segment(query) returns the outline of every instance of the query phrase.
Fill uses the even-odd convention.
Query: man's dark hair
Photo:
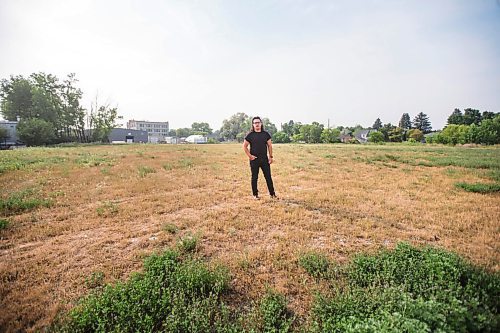
[[[257,119],[261,121],[261,130],[264,131],[264,125],[261,118],[258,116],[256,116],[252,118],[251,123],[251,132],[255,132],[253,122]]]

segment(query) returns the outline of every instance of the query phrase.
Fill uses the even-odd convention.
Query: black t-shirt
[[[267,142],[270,138],[271,140],[271,136],[268,132],[264,131],[260,131],[262,132],[249,132],[245,138],[250,144],[250,154],[255,156],[262,157],[267,156]]]

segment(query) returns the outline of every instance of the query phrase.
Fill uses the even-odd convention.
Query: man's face
[[[260,119],[254,119],[253,122],[254,130],[256,131],[260,131],[261,129],[262,123]]]

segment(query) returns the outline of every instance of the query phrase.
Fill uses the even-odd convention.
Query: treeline
[[[70,74],[63,80],[59,80],[56,75],[41,73],[34,73],[27,77],[20,75],[0,80],[0,112],[6,120],[18,121],[17,132],[20,139],[27,145],[41,145],[68,142],[99,142],[106,141],[109,133],[116,124],[118,117],[117,108],[99,104],[97,97],[88,110],[81,105],[82,91],[76,85],[78,81],[75,74]]]
[[[373,131],[370,132],[369,141],[377,143],[382,142],[396,142],[413,141],[417,142],[423,140],[425,134],[429,133],[433,130],[428,116],[424,112],[419,112],[412,121],[408,113],[403,113],[397,126],[390,123],[383,124],[379,118],[376,119],[372,127]]]
[[[334,128],[328,128],[318,122],[314,122],[310,124],[303,124],[299,122],[290,121],[281,125],[281,130],[278,132],[276,126],[267,118],[263,118],[264,127],[273,137],[273,142],[278,143],[303,142],[308,143],[335,143],[340,142],[359,143],[355,137],[358,133],[366,129],[359,125],[352,127],[339,126]],[[370,141],[377,142],[387,141],[390,142],[400,142],[408,140],[410,138],[420,141],[425,133],[429,133],[432,128],[428,116],[421,112],[411,121],[408,113],[404,113],[400,121],[399,126],[395,126],[390,123],[383,124],[378,117],[372,127],[367,130],[371,130]],[[243,113],[238,113],[223,121],[220,133],[221,138],[228,141],[241,141],[251,128],[251,117]]]
[[[289,143],[293,142],[314,143],[357,143],[366,141],[375,143],[390,142],[421,142],[451,144],[475,143],[480,144],[500,144],[500,114],[486,111],[482,112],[470,108],[464,110],[464,114],[457,108],[448,119],[448,125],[441,131],[432,131],[432,126],[428,116],[421,111],[411,120],[409,113],[403,113],[398,124],[384,123],[378,117],[370,128],[364,128],[360,125],[349,127],[340,126],[333,128],[327,128],[322,124],[315,122],[306,125],[292,120],[281,125],[281,131],[277,130],[276,126],[267,118],[262,119],[266,131],[270,132],[275,143]],[[214,132],[221,140],[241,142],[251,128],[251,117],[244,113],[238,113],[223,121],[223,125],[219,132]],[[362,132],[368,136],[363,140]]]
[[[459,109],[455,109],[449,117],[447,126],[441,131],[435,135],[429,138],[428,142],[457,145],[469,143],[493,145],[494,144],[500,144],[500,113],[496,113],[487,111],[481,112],[475,109],[467,108],[463,112]]]
[[[62,81],[54,75],[42,73],[34,73],[27,77],[20,75],[0,80],[0,114],[7,120],[18,121],[17,132],[20,139],[27,145],[41,145],[68,142],[106,142],[111,129],[117,126],[116,122],[119,118],[116,107],[99,104],[97,96],[88,110],[81,105],[82,91],[77,86],[78,81],[75,74],[70,74]],[[361,126],[328,128],[317,122],[305,124],[291,120],[281,125],[280,131],[268,118],[263,118],[264,129],[272,135],[275,143],[303,142],[308,143],[334,143],[338,142],[355,143],[366,140],[377,143],[384,142],[424,141],[424,135],[427,142],[449,144],[463,144],[467,143],[486,144],[500,144],[500,114],[468,108],[463,111],[455,109],[449,117],[447,126],[441,131],[432,132],[432,127],[428,116],[421,111],[411,120],[409,113],[403,113],[398,124],[384,123],[378,117],[372,126],[366,129]],[[190,128],[173,129],[169,131],[169,136],[184,137],[194,134],[209,135],[209,142],[228,141],[242,141],[251,128],[251,117],[244,113],[237,113],[224,121],[220,130],[214,132],[206,122],[194,122]],[[0,141],[8,137],[6,129],[0,129]],[[360,133],[369,136],[360,138]]]

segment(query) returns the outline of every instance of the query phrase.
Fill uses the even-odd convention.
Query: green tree
[[[401,118],[399,122],[399,127],[405,130],[409,130],[411,127],[411,122],[410,117],[408,113],[403,113]]]
[[[18,123],[17,128],[17,132],[19,137],[26,145],[31,146],[36,146],[49,144],[54,142],[55,138],[55,131],[52,123],[42,119],[32,118],[30,119],[22,120]]]
[[[412,139],[419,142],[423,140],[424,136],[424,133],[419,129],[415,129],[417,128],[409,130],[408,134],[408,138]]]
[[[98,100],[98,96],[96,96],[95,101],[91,104],[90,113],[86,115],[89,130],[86,135],[85,142],[108,142],[108,137],[112,129],[119,125],[115,122],[122,117],[118,116],[117,107],[111,107],[109,104],[101,105]]]
[[[264,130],[266,131],[272,136],[277,132],[277,128],[276,128],[275,124],[274,124],[267,118],[262,118],[262,121],[264,126]],[[250,129],[250,126],[249,127]]]
[[[32,92],[33,86],[32,82],[22,76],[11,76],[10,80],[2,79],[0,83],[0,97],[2,98],[1,113],[6,120],[15,121],[19,119],[29,119],[34,117],[33,110]]]
[[[432,128],[431,124],[427,115],[422,112],[419,112],[415,117],[413,121],[413,127],[414,129],[418,129],[424,133],[424,134],[427,133],[431,132]]]
[[[469,130],[469,126],[465,125],[450,124],[445,127],[439,134],[437,138],[437,142],[439,143],[455,145],[458,144],[463,144],[467,143],[468,139]]]
[[[394,127],[388,132],[389,140],[389,141],[394,142],[402,142],[405,138],[405,130],[400,127]]]
[[[321,134],[321,141],[324,143],[335,143],[340,142],[340,130],[339,130],[335,128],[330,128],[328,129],[323,129],[322,133]]]
[[[229,141],[236,140],[239,133],[238,141],[239,140],[243,141],[244,136],[241,134],[250,131],[250,127],[246,124],[250,124],[251,118],[247,114],[243,113],[236,113],[229,118],[224,120],[222,127],[220,130],[221,137],[225,140]]]
[[[452,113],[448,118],[447,123],[449,124],[453,124],[460,125],[464,123],[463,115],[460,109],[456,108],[455,109]]]
[[[499,115],[500,113],[491,112],[487,111],[484,111],[481,116],[482,120],[488,119],[492,119],[496,117],[495,116]]]
[[[203,135],[212,134],[212,131],[213,132],[208,123],[204,122],[194,122],[191,126],[191,130],[193,134],[201,134]]]
[[[382,122],[381,122],[380,118],[379,119],[378,117],[372,126],[373,129],[378,130],[383,126]]]
[[[176,136],[179,137],[187,137],[191,135],[192,134],[192,130],[189,128],[179,128],[177,129],[176,130]]]
[[[292,120],[291,120],[287,123],[285,123],[281,125],[281,130],[285,133],[290,137],[291,137],[296,134],[299,134],[300,130],[301,123],[300,122],[296,123]]]
[[[324,125],[320,124],[317,122],[313,122],[312,124],[308,124],[300,126],[300,133],[306,143],[320,143],[321,141],[321,135],[323,131],[324,127]]]
[[[380,143],[385,141],[384,134],[378,131],[373,131],[371,132],[370,132],[368,137],[368,141],[374,143]]]
[[[474,124],[479,125],[482,119],[482,117],[480,111],[475,109],[467,108],[468,109],[464,109],[463,122],[463,124],[468,125]]]
[[[35,118],[39,118],[51,123],[54,127],[56,131],[56,135],[59,135],[61,129],[62,107],[61,108],[62,103],[60,95],[60,86],[58,78],[54,75],[42,73],[34,73],[30,75],[30,77],[33,83],[32,91],[33,113]]]
[[[388,142],[389,140],[390,142],[390,133],[397,127],[389,123],[387,123],[380,127],[379,130],[383,135],[384,137],[384,141]]]
[[[83,142],[85,139],[85,117],[86,115],[85,110],[80,103],[83,93],[76,85],[78,81],[74,73],[70,73],[60,86],[60,90],[62,114],[61,120],[62,134],[67,141],[78,141]]]
[[[280,132],[276,132],[272,138],[272,141],[275,143],[287,143],[291,142],[291,140],[288,134],[283,131],[278,131]]]
[[[471,124],[469,131],[469,142],[473,142],[479,144],[488,144],[486,145],[500,144],[500,115],[498,115],[492,119],[488,119],[482,120],[481,125]]]
[[[355,133],[359,131],[365,129],[359,124],[358,124],[353,127],[346,127],[346,130],[350,131],[351,133]]]

